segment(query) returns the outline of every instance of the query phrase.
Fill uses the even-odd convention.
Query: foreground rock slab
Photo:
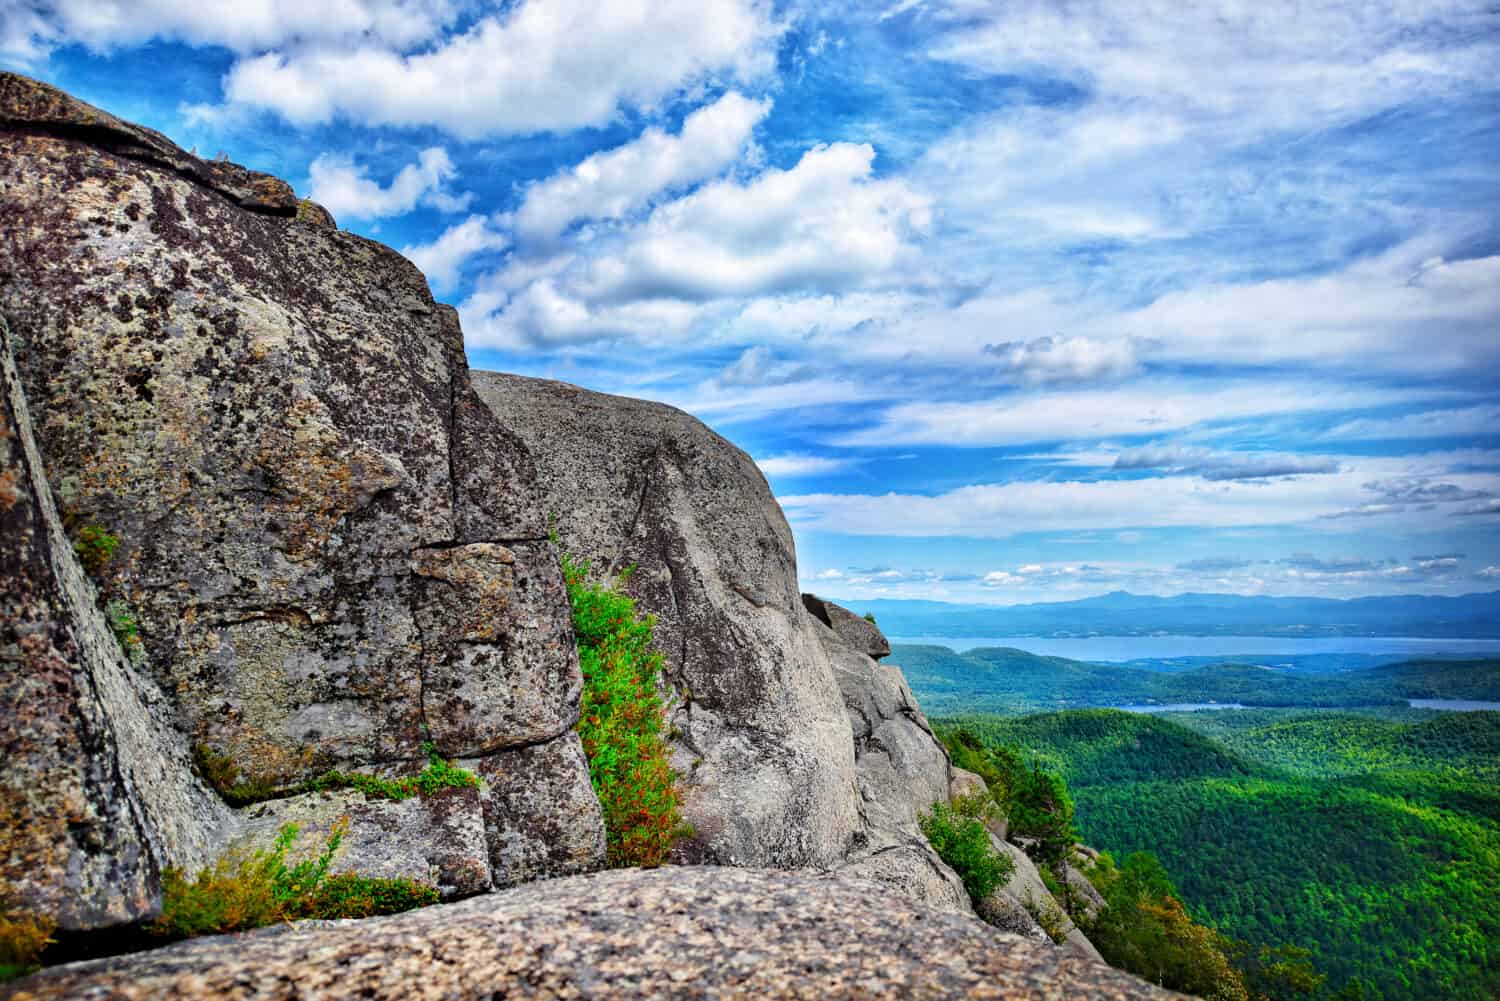
[[[970,918],[927,910],[866,881],[761,870],[687,867],[649,871],[625,870],[532,884],[414,913],[360,922],[318,922],[184,943],[157,951],[55,969],[0,989],[0,995],[15,1001],[117,999],[317,999],[640,998],[818,998],[1163,999],[1179,997],[1117,971],[993,929]]]

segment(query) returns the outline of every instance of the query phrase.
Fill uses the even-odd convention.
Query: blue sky
[[[472,363],[673,403],[695,413],[757,459],[795,527],[805,585],[835,598],[912,597],[1003,603],[1078,597],[1116,589],[1291,594],[1457,593],[1500,588],[1500,17],[1489,2],[973,3],[762,4],[748,0],[533,0],[489,6],[453,0],[246,0],[233,4],[0,0],[0,65],[35,75],[196,148],[278,174],[330,208],[343,226],[400,248],[425,269],[439,298],[460,307]]]

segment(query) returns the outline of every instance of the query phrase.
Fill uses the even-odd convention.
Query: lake
[[[1426,699],[1413,699],[1409,700],[1411,707],[1437,710],[1466,712],[1491,710],[1500,711],[1500,702],[1464,700]]]
[[[1238,703],[1176,703],[1172,704],[1128,705],[1112,707],[1125,712],[1140,713],[1189,712],[1236,709],[1242,709],[1247,707]]]
[[[1044,656],[1055,656],[1084,661],[1106,662],[1198,656],[1227,657],[1261,657],[1306,654],[1359,654],[1413,656],[1445,655],[1475,657],[1500,654],[1500,639],[1442,639],[1399,637],[1331,637],[1197,636],[1164,635],[1160,636],[1106,636],[1055,638],[1033,637],[889,637],[890,643],[940,645],[961,652],[980,647],[1009,647]]]

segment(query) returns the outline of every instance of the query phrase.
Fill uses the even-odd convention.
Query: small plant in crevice
[[[163,901],[161,915],[146,928],[153,935],[175,939],[245,930],[302,919],[363,917],[400,912],[438,902],[438,891],[431,885],[408,879],[369,878],[353,874],[328,875],[328,871],[346,833],[348,822],[346,817],[334,825],[320,854],[291,864],[286,857],[299,833],[296,824],[284,824],[270,850],[232,850],[190,880],[180,869],[168,868],[163,873]]]
[[[105,606],[105,614],[108,625],[131,663],[138,666],[144,663],[145,657],[144,645],[139,633],[139,624],[124,601],[112,600]]]
[[[416,775],[387,778],[361,773],[330,770],[303,782],[284,788],[264,780],[248,778],[230,756],[201,744],[194,747],[194,761],[201,776],[232,806],[243,806],[277,797],[343,789],[356,789],[368,799],[400,801],[421,795],[432,795],[445,788],[478,788],[482,783],[477,775],[442,757],[431,740],[424,742],[423,749],[428,757],[428,765]]]
[[[120,545],[120,539],[98,524],[89,523],[82,525],[72,532],[73,549],[83,568],[91,577],[98,577],[109,563]]]
[[[0,881],[0,983],[30,973],[38,967],[41,953],[52,941],[52,934],[56,926],[50,917],[21,908],[16,902],[9,887]]]
[[[654,616],[638,614],[635,601],[623,592],[629,569],[610,583],[589,582],[589,564],[563,554],[561,561],[573,614],[573,623],[584,682],[578,730],[589,764],[591,779],[605,818],[608,864],[613,867],[661,865],[675,842],[693,832],[682,820],[676,773],[670,768],[663,703],[659,688],[663,664],[662,654],[653,648]]]
[[[360,791],[368,798],[399,801],[420,795],[432,795],[445,788],[477,788],[481,784],[477,775],[452,763],[439,755],[434,742],[424,741],[423,748],[428,757],[428,765],[423,771],[414,775],[388,779],[361,773],[345,773],[332,770],[299,785],[295,792],[329,791],[334,789],[351,788]]]
[[[1063,911],[1052,897],[1046,897],[1039,902],[1029,889],[1024,899],[1022,905],[1038,925],[1054,943],[1061,944],[1066,938],[1068,930]]]
[[[873,626],[878,626],[876,618],[874,614],[870,612],[866,612],[863,616],[864,620]]]
[[[953,804],[936,802],[929,813],[919,818],[921,830],[938,856],[959,875],[972,901],[977,904],[1010,878],[1015,870],[1014,861],[993,849],[985,822],[988,810],[993,808],[986,797],[975,796],[961,798]]]

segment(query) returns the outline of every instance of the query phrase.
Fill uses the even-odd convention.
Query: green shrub
[[[400,801],[420,795],[431,795],[445,788],[476,788],[481,784],[477,775],[441,757],[432,741],[426,741],[422,746],[428,757],[428,766],[419,774],[388,779],[372,775],[331,770],[284,790],[273,783],[245,776],[231,757],[200,744],[194,747],[194,760],[200,774],[231,806],[244,806],[279,796],[350,788],[358,790],[368,798]]]
[[[52,941],[52,933],[55,929],[55,922],[49,917],[26,910],[15,903],[8,887],[0,882],[0,983],[26,974],[36,969],[42,952]]]
[[[120,544],[120,539],[98,524],[85,524],[77,529],[73,538],[73,549],[86,573],[96,577],[102,572],[114,555]]]
[[[432,886],[405,879],[375,879],[349,874],[328,877],[329,868],[347,830],[347,819],[336,822],[320,855],[289,865],[285,858],[299,831],[295,823],[282,826],[271,850],[231,850],[190,881],[182,871],[171,867],[163,872],[163,904],[160,916],[148,926],[148,931],[161,937],[180,938],[240,931],[306,918],[364,917],[407,910],[437,902],[437,892]]]
[[[970,797],[955,804],[935,803],[930,813],[920,818],[920,826],[929,843],[940,858],[959,875],[972,901],[977,904],[1010,878],[1014,871],[1014,861],[994,850],[990,842],[990,835],[978,810],[988,808],[980,805],[980,797]]]
[[[655,617],[638,615],[634,600],[622,592],[628,569],[610,585],[588,581],[589,564],[563,555],[562,564],[573,613],[573,620],[584,684],[578,730],[589,764],[592,783],[601,804],[606,828],[608,864],[613,867],[660,865],[677,839],[691,833],[681,819],[679,795],[664,733],[664,707],[658,689],[664,658],[651,646]]]
[[[864,620],[873,626],[878,626],[876,618],[874,614],[867,611],[863,616]]]

